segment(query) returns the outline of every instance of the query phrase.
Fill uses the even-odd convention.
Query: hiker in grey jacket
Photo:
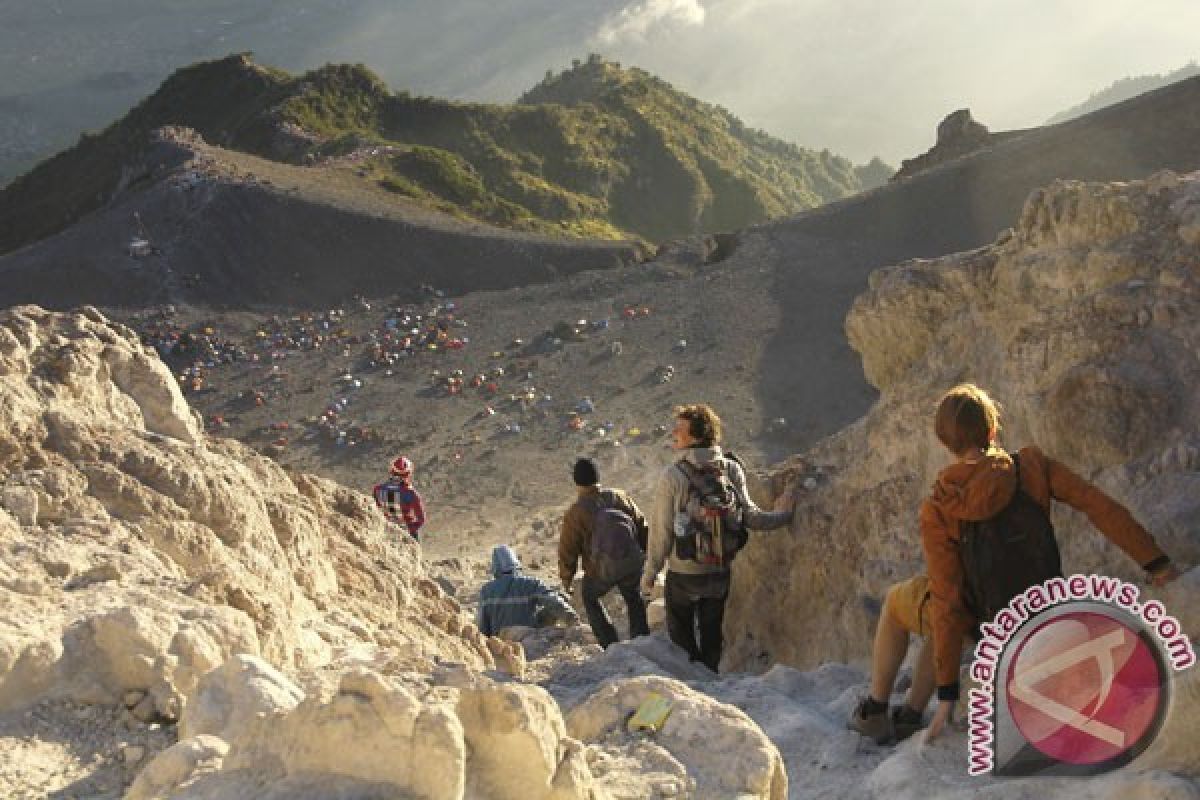
[[[689,507],[694,511],[698,499],[684,468],[676,463],[666,468],[659,480],[649,523],[650,529],[646,562],[641,581],[642,593],[649,596],[657,575],[665,564],[667,568],[665,595],[668,633],[673,643],[684,649],[692,660],[699,660],[716,673],[722,652],[722,622],[731,576],[729,563],[703,563],[675,552],[675,525],[685,523]],[[794,510],[772,512],[760,510],[749,496],[743,470],[737,462],[725,457],[720,447],[721,423],[715,412],[705,404],[678,407],[672,435],[674,448],[685,461],[698,468],[717,461],[737,494],[745,529],[770,530],[790,525]],[[698,621],[700,641],[696,641],[695,627]]]
[[[491,563],[493,578],[481,588],[477,616],[477,626],[484,635],[495,635],[503,628],[514,626],[537,627],[578,624],[578,617],[567,601],[552,587],[536,577],[523,575],[518,557],[510,546],[500,545],[493,549]]]

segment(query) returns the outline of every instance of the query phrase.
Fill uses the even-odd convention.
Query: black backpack
[[[960,558],[963,571],[965,604],[980,623],[990,622],[1012,599],[1032,586],[1062,575],[1061,558],[1050,519],[1044,509],[1021,488],[1019,457],[1014,453],[1012,457],[1017,483],[1017,488],[1010,503],[996,515],[986,520],[960,522]]]
[[[675,552],[677,557],[712,566],[728,566],[747,542],[748,535],[743,518],[744,508],[742,499],[728,477],[728,462],[738,460],[729,453],[725,458],[713,460],[700,468],[684,459],[678,460],[677,465],[688,481],[689,490],[686,510],[691,518],[687,535],[674,537]],[[694,506],[689,501],[694,498],[698,501]]]
[[[637,524],[629,514],[615,505],[615,497],[608,492],[598,495],[594,512],[589,551],[592,578],[607,583],[615,583],[632,575],[640,574],[644,560],[644,554],[639,544]]]

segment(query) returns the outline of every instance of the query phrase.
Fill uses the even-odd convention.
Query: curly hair
[[[720,443],[722,434],[722,422],[714,410],[706,404],[691,404],[674,407],[675,418],[688,420],[689,426],[689,434],[697,442],[697,446],[710,447]]]

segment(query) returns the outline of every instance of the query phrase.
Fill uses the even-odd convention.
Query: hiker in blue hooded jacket
[[[572,608],[556,589],[536,577],[522,574],[522,568],[516,553],[507,545],[498,545],[492,551],[491,566],[493,578],[481,588],[477,616],[478,629],[486,636],[497,635],[502,629],[515,626],[534,627],[561,626],[578,624],[578,617]]]

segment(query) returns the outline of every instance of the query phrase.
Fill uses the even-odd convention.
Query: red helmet
[[[399,456],[391,464],[390,470],[392,474],[402,477],[410,477],[413,469],[412,462],[407,457]]]

